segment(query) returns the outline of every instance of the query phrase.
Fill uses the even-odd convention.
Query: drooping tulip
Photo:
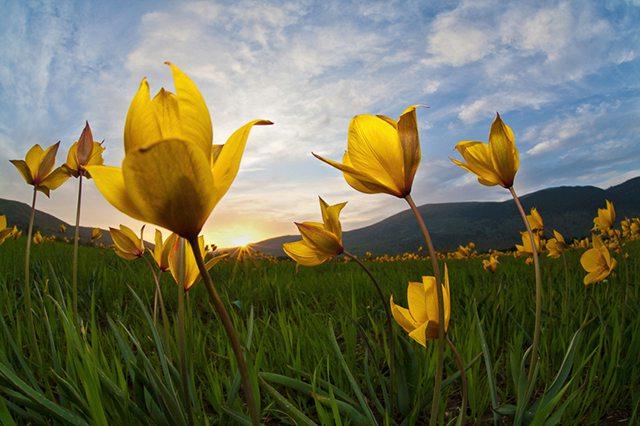
[[[598,236],[593,236],[593,247],[582,254],[580,261],[582,266],[587,273],[583,280],[585,286],[602,281],[610,275],[617,265],[617,261],[611,256],[607,247]]]
[[[454,164],[476,175],[480,183],[487,186],[501,185],[505,188],[511,188],[519,167],[519,154],[515,142],[515,134],[497,113],[491,127],[488,144],[478,141],[471,141],[467,140],[458,142],[455,148],[462,156],[465,162],[452,158]]]
[[[124,131],[125,158],[121,168],[106,166],[87,166],[99,190],[112,205],[131,217],[166,228],[189,240],[197,237],[212,210],[228,190],[238,172],[240,163],[251,128],[255,125],[273,124],[265,120],[256,120],[249,122],[233,133],[224,145],[212,145],[213,130],[208,109],[203,98],[194,82],[175,65],[167,63],[172,70],[176,93],[161,89],[154,98],[150,99],[149,86],[145,77],[129,108]]]
[[[438,338],[438,306],[436,294],[436,279],[432,276],[422,276],[422,283],[410,282],[407,288],[407,293],[408,309],[395,304],[392,295],[390,299],[391,312],[396,322],[408,333],[410,337],[421,345],[426,346],[426,340],[434,340]],[[450,314],[450,296],[448,272],[445,264],[444,273],[444,286],[443,284],[445,330],[448,329]]]
[[[283,244],[283,249],[285,253],[299,264],[305,266],[315,266],[323,263],[344,252],[342,241],[342,231],[339,216],[346,203],[341,203],[334,205],[329,205],[320,197],[320,204],[323,222],[308,222],[296,223],[303,240]]]
[[[605,233],[610,230],[613,226],[615,222],[616,215],[614,206],[612,202],[606,199],[606,208],[599,208],[597,212],[597,217],[593,221],[594,225],[594,229],[602,233]]]
[[[134,231],[125,225],[120,225],[118,229],[109,227],[110,234],[114,244],[114,252],[120,257],[127,260],[131,260],[143,257],[145,249],[143,237],[144,227],[143,225],[139,238]]]
[[[548,251],[547,257],[558,258],[562,255],[562,253],[567,249],[567,245],[563,236],[563,235],[558,232],[559,231],[553,230],[554,238],[550,238],[546,243],[546,247]]]
[[[361,192],[370,194],[377,193],[384,193],[404,198],[411,193],[414,177],[421,159],[421,153],[416,113],[417,106],[413,105],[406,108],[397,121],[387,116],[365,114],[355,116],[350,122],[348,134],[348,146],[341,163],[336,161],[330,160],[314,153],[318,159],[342,171],[345,179],[350,186]]]

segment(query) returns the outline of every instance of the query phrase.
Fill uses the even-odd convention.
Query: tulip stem
[[[394,379],[393,375],[394,367],[394,363],[395,339],[391,313],[390,310],[390,304],[385,297],[380,285],[367,266],[362,261],[352,254],[343,250],[343,254],[357,263],[365,272],[373,283],[384,307],[387,321],[388,334],[391,341],[389,356],[390,356],[389,365],[391,382],[393,383]]]
[[[162,316],[163,326],[165,330],[165,334],[169,335],[168,334],[169,325],[168,324],[168,318],[164,301],[160,285],[160,275],[155,269],[149,259],[143,255],[142,256],[149,268],[152,274],[154,281],[155,286],[154,307],[153,316],[154,322],[154,326],[157,322],[157,301],[159,300],[161,316]]]
[[[79,178],[77,203],[76,216],[74,242],[72,268],[72,305],[74,318],[77,318],[78,314],[78,261],[79,239],[81,204],[82,187],[83,177],[81,172]]]
[[[37,342],[33,318],[31,295],[30,270],[30,259],[33,230],[35,218],[35,212],[37,189],[34,185],[33,196],[27,236],[25,255],[25,293],[24,293],[28,325],[33,345],[37,348]],[[36,353],[40,362],[40,353],[38,349],[36,349]]]
[[[447,337],[447,342],[454,356],[455,363],[458,368],[460,373],[461,385],[461,398],[462,398],[460,411],[460,415],[456,424],[463,425],[466,411],[467,393],[467,380],[464,363],[460,354],[456,347],[450,339],[451,338]]]
[[[216,312],[223,325],[232,347],[241,377],[241,382],[252,424],[259,425],[260,415],[255,400],[248,369],[243,350],[236,331],[230,316],[223,303],[206,268],[199,244],[197,236],[189,239],[190,244],[201,276],[211,298]]]
[[[528,377],[532,380],[534,372],[538,359],[538,349],[541,332],[542,302],[542,285],[541,276],[538,253],[534,235],[521,202],[513,187],[510,187],[509,189],[524,223],[530,238],[535,271],[535,324],[533,340],[531,348],[531,360]]]
[[[180,356],[179,361],[182,380],[182,384],[183,402],[187,411],[187,417],[191,423],[192,418],[192,412],[190,398],[189,399],[188,369],[186,357],[187,352],[186,343],[185,318],[185,307],[184,298],[185,290],[179,286],[178,291],[178,345],[180,348]]]
[[[438,306],[438,335],[437,358],[436,371],[434,381],[433,395],[430,418],[430,425],[433,426],[438,422],[441,391],[441,385],[444,366],[445,333],[444,322],[444,300],[442,286],[441,284],[442,280],[435,250],[427,227],[417,207],[409,193],[405,198],[415,216],[422,233],[427,246],[436,282],[436,290]]]

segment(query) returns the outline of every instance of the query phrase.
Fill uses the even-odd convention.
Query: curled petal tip
[[[171,66],[173,65],[172,62],[167,60],[167,61],[162,62],[166,65]]]

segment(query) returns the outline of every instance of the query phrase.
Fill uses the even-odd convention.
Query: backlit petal
[[[326,229],[334,234],[341,242],[342,238],[342,232],[341,225],[339,217],[341,211],[347,203],[345,202],[330,206],[320,197],[320,203],[323,221]]]
[[[148,82],[145,77],[140,84],[139,88],[130,105],[126,118],[124,133],[124,137],[125,153],[135,149],[141,148],[162,139],[159,125],[155,116],[155,110],[151,102]]]
[[[407,294],[408,308],[411,315],[415,322],[420,323],[427,321],[429,318],[427,310],[427,303],[425,291],[425,288],[422,283],[409,282],[407,289]]]
[[[417,171],[421,158],[421,151],[417,121],[416,106],[410,106],[403,112],[398,121],[397,129],[403,153],[404,165],[404,189],[410,192],[416,171]]]
[[[489,139],[489,143],[491,151],[493,165],[496,172],[501,177],[501,185],[507,188],[512,187],[514,179],[519,167],[519,154],[515,144],[515,135],[509,126],[503,122],[498,114],[492,124]]]
[[[108,202],[122,212],[137,220],[146,221],[142,214],[135,205],[129,196],[128,191],[125,185],[122,171],[120,168],[109,166],[88,166],[87,169],[90,173],[98,189]]]
[[[61,166],[57,168],[46,177],[39,186],[48,188],[50,190],[55,190],[63,184],[69,179],[70,175],[66,168]]]
[[[37,174],[41,162],[44,155],[44,151],[39,144],[37,144],[30,148],[25,157],[25,160],[31,172],[31,175],[34,179]]]
[[[11,163],[16,167],[27,184],[32,184],[33,182],[31,171],[26,161],[20,160],[10,160]]]
[[[415,320],[410,313],[408,309],[395,304],[393,300],[393,294],[390,298],[390,302],[391,312],[396,322],[408,333],[414,330],[418,325],[418,324]]]
[[[330,257],[321,254],[309,246],[303,241],[297,241],[295,242],[287,243],[283,244],[283,249],[286,254],[299,264],[305,266],[315,266],[326,262]]]

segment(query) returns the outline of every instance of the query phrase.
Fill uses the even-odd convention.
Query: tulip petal
[[[123,172],[120,168],[109,166],[88,166],[87,169],[91,175],[98,189],[108,202],[122,212],[137,220],[146,221],[141,213],[130,198],[124,182]]]
[[[348,133],[348,148],[349,156],[354,168],[378,179],[382,184],[398,193],[403,194],[404,184],[404,158],[398,132],[389,122],[374,115],[356,115],[350,122]]]
[[[30,148],[25,157],[25,160],[31,172],[31,176],[35,179],[36,174],[37,175],[40,164],[44,155],[44,151],[39,144],[37,144]]]
[[[41,187],[45,187],[50,190],[55,190],[63,184],[69,179],[70,175],[69,171],[64,167],[62,166],[57,168],[46,177],[39,186]]]
[[[342,253],[343,249],[337,237],[332,233],[324,229],[324,224],[315,222],[305,222],[301,223],[296,223],[302,237],[308,246],[313,248],[327,256],[334,256]]]
[[[212,124],[210,114],[203,97],[195,83],[183,72],[176,66],[169,62],[165,62],[169,66],[172,72],[178,103],[180,119],[182,127],[182,134],[184,139],[194,143],[200,147],[208,158],[211,156],[211,149],[213,134]]]
[[[430,302],[426,299],[425,286],[421,283],[409,282],[407,289],[407,298],[409,311],[412,317],[418,324],[426,321],[430,318],[428,314],[427,305]]]
[[[605,263],[599,250],[595,248],[592,248],[583,253],[581,257],[580,262],[583,267],[585,271],[590,272],[598,270],[604,267]]]
[[[492,162],[495,170],[501,179],[501,185],[507,188],[512,187],[514,179],[519,167],[519,155],[515,143],[515,136],[512,130],[507,124],[503,122],[498,113],[496,118],[492,124],[489,139],[489,144],[491,151]]]
[[[34,181],[38,184],[43,182],[46,177],[50,174],[55,164],[55,161],[60,142],[57,143],[47,148],[42,155],[40,165],[39,163],[38,169],[34,177]],[[48,187],[50,189],[54,189],[56,188]]]
[[[336,205],[331,206],[326,203],[322,198],[319,198],[320,202],[322,216],[325,229],[332,233],[341,241],[342,239],[342,233],[341,224],[339,218],[340,213],[346,204],[346,202],[340,203]]]
[[[418,325],[418,324],[412,316],[408,309],[395,304],[393,300],[393,296],[391,294],[390,301],[391,312],[396,322],[408,333],[414,330]]]
[[[123,163],[124,182],[131,200],[146,221],[170,230],[187,239],[198,235],[214,206],[213,177],[209,166],[209,162],[200,149],[193,144],[179,139],[170,139],[159,142],[148,147],[128,153]]]
[[[418,168],[421,158],[421,151],[417,121],[416,106],[410,106],[403,112],[398,121],[397,129],[403,153],[404,175],[404,185],[405,189],[411,189],[415,174]]]
[[[487,186],[493,186],[501,183],[500,178],[494,170],[491,158],[491,154],[489,145],[478,141],[460,141],[455,147],[465,160],[466,164],[460,161],[452,158],[453,163],[462,168],[476,175],[480,183]]]
[[[322,255],[312,248],[307,245],[304,241],[295,241],[297,242],[285,243],[283,245],[283,249],[286,254],[299,264],[305,266],[316,266],[325,262],[331,258]]]
[[[351,163],[347,152],[343,157],[343,164],[323,157],[314,153],[312,153],[315,157],[324,162],[343,172],[344,177],[348,184],[358,191],[369,194],[382,193],[387,193],[398,197],[402,197],[402,193],[393,188],[389,188],[383,184],[377,179],[367,174],[355,169]]]
[[[427,337],[426,335],[429,322],[425,320],[425,322],[421,324],[408,334],[410,338],[414,340],[424,347],[426,347],[426,343]]]
[[[135,233],[129,228],[121,224],[120,229],[110,228],[110,234],[116,249],[128,255],[132,255],[134,258],[138,257],[139,251],[139,247],[137,243],[137,237]]]
[[[33,184],[33,181],[30,168],[25,160],[10,160],[11,163],[17,168],[25,182],[30,185]]]
[[[269,125],[274,124],[270,121],[266,120],[255,120],[246,124],[234,132],[229,138],[221,149],[212,168],[215,187],[215,204],[225,195],[239,171],[240,164],[245,148],[247,140],[251,130],[254,125]]]
[[[149,86],[145,77],[140,84],[139,88],[130,105],[126,118],[124,133],[124,137],[125,153],[137,149],[142,148],[161,139],[162,139],[160,128],[155,116],[155,111],[150,98]]]

